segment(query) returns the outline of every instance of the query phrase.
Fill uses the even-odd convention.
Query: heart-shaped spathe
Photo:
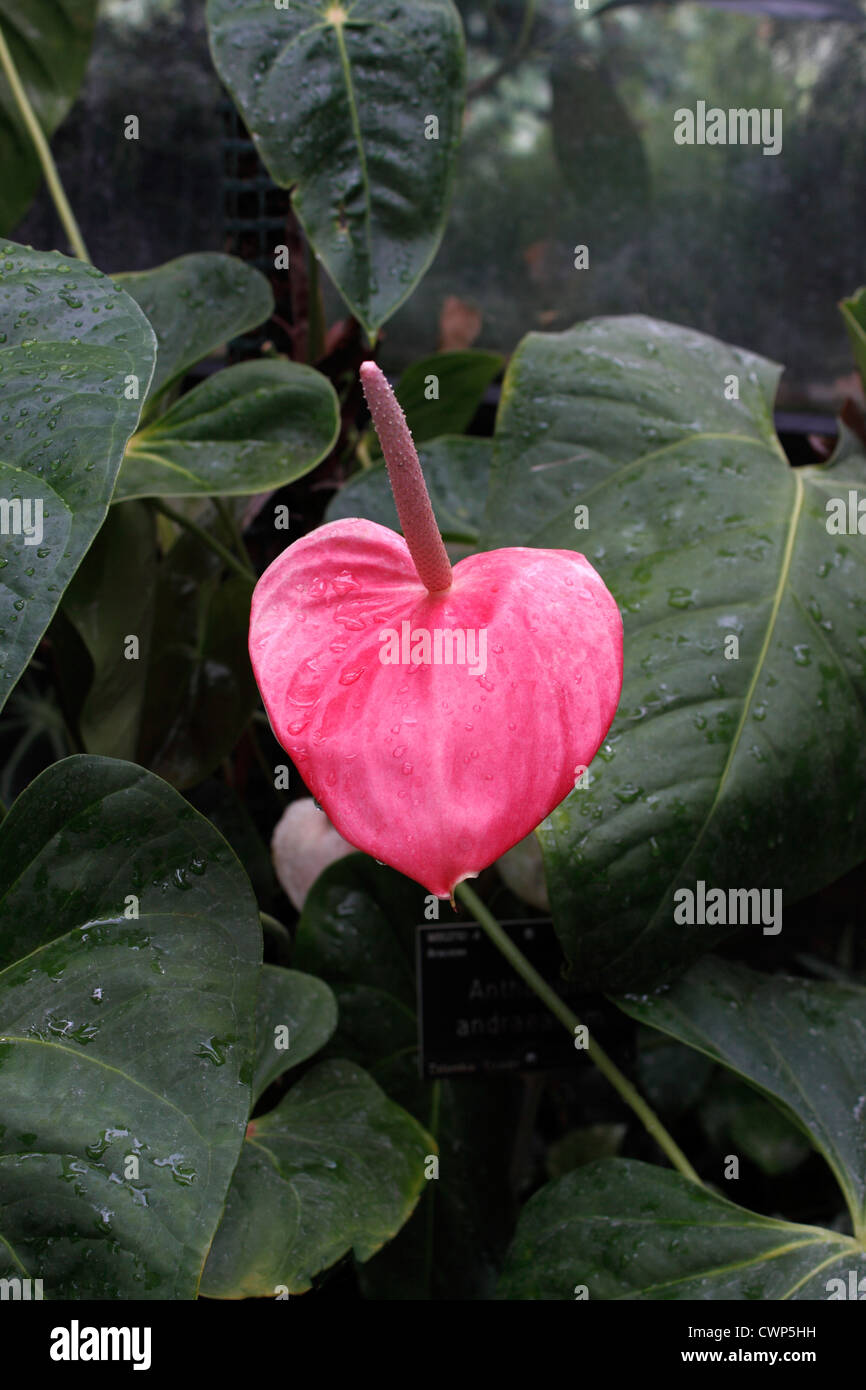
[[[347,841],[447,898],[461,880],[474,876],[534,829],[573,788],[577,772],[591,762],[614,717],[622,684],[622,625],[616,602],[587,559],[571,551],[513,548],[471,555],[454,566],[451,588],[432,594],[422,585],[403,537],[371,521],[352,519],[327,524],[287,548],[268,568],[253,592],[250,634],[250,658],[275,735],[293,759],[309,789]]]

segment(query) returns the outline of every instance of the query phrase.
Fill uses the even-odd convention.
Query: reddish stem
[[[452,569],[435,518],[416,449],[402,409],[384,375],[373,361],[365,361],[360,368],[361,381],[386,464],[404,537],[420,580],[431,593],[440,593],[452,587]]]

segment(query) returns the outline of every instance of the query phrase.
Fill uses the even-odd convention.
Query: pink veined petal
[[[531,831],[572,790],[579,769],[590,764],[614,717],[622,682],[622,625],[615,601],[587,559],[571,551],[514,548],[472,555],[454,566],[451,589],[431,595],[419,580],[403,537],[372,522],[352,518],[326,525],[287,548],[267,570],[254,590],[250,632],[251,661],[275,735],[344,839],[446,898],[460,880],[474,876]],[[443,639],[442,662],[384,664],[382,632],[396,633],[404,656],[403,623],[411,634],[429,632],[432,657],[435,631],[450,632],[460,658],[460,631],[468,646],[465,661],[445,664],[449,639]]]

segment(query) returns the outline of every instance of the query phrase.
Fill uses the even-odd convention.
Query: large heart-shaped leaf
[[[617,1000],[626,1013],[696,1049],[740,1074],[762,1093],[773,1098],[827,1160],[846,1197],[855,1230],[866,1236],[866,1098],[863,1091],[866,1072],[866,989],[858,986],[763,975],[735,963],[707,959],[692,967],[688,974],[657,996],[625,997]]]
[[[157,334],[158,359],[149,395],[148,406],[199,361],[235,337],[263,323],[273,311],[273,294],[264,276],[240,259],[220,253],[191,253],[146,271],[122,273],[112,277],[140,306]]]
[[[444,227],[461,122],[464,73],[464,46],[459,16],[451,0],[309,0],[278,8],[267,0],[209,0],[207,11],[211,48],[216,68],[238,106],[270,175],[282,186],[294,185],[293,205],[315,249],[350,308],[371,336],[408,296],[435,256]]]
[[[0,247],[0,493],[4,506],[0,522],[0,708],[7,699],[55,611],[64,590],[105,518],[126,441],[135,427],[153,368],[156,348],[153,332],[137,305],[96,269],[61,256],[7,243]]]
[[[68,113],[82,81],[89,58],[97,9],[97,0],[26,0],[0,0],[0,30],[42,130],[50,137]],[[27,209],[41,182],[41,165],[5,76],[0,75],[0,166],[4,172],[0,188],[0,236],[11,233]]]
[[[771,1219],[746,1210],[671,1171],[628,1159],[590,1163],[543,1187],[525,1206],[503,1271],[499,1296],[509,1299],[573,1300],[575,1296],[598,1300],[632,1299],[667,1301],[784,1300],[813,1301],[829,1299],[835,1279],[847,1286],[851,1270],[858,1281],[866,1276],[866,1249],[852,1238],[830,1230]]]
[[[562,335],[529,335],[510,362],[498,426],[484,544],[579,548],[600,571],[624,613],[625,678],[619,712],[585,786],[579,786],[540,829],[559,938],[587,983],[626,989],[684,967],[736,927],[728,917],[689,927],[674,920],[675,892],[711,886],[780,889],[786,903],[822,887],[861,860],[866,832],[866,714],[866,590],[862,536],[830,533],[829,502],[866,489],[866,461],[849,443],[824,467],[789,468],[772,428],[772,398],[778,370],[769,363],[696,333],[643,318],[594,320]],[[822,834],[814,835],[813,809],[802,787],[822,788]],[[762,918],[750,930],[779,930]]]
[[[245,362],[219,371],[174,403],[167,411],[137,432],[129,442],[113,501],[152,495],[213,495],[246,494],[277,489],[310,471],[331,450],[339,432],[339,402],[328,379],[312,368],[285,360]]]
[[[439,529],[446,542],[476,546],[480,532],[493,444],[489,439],[457,436],[443,436],[420,447],[419,456]],[[363,517],[400,532],[400,526],[385,464],[358,473],[335,495],[327,510],[327,521],[353,517]]]
[[[0,829],[0,1274],[43,1278],[46,1298],[193,1298],[243,1140],[255,1051],[252,1023],[262,948],[257,909],[244,873],[223,839],[167,785],[130,763],[77,755],[52,766],[17,799]]]

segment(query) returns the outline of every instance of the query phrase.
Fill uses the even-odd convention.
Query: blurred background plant
[[[742,0],[743,14],[696,4],[633,3],[592,17],[565,0],[458,0],[468,42],[468,101],[451,216],[440,252],[423,282],[387,325],[382,364],[394,373],[435,347],[488,347],[508,353],[529,327],[555,330],[592,315],[641,311],[698,328],[788,364],[779,404],[792,409],[831,410],[856,388],[835,303],[863,278],[862,228],[866,217],[866,47],[858,41],[864,16],[853,4],[792,0],[784,6]],[[203,6],[196,0],[104,0],[85,86],[53,143],[57,162],[95,263],[108,271],[146,268],[192,250],[238,250],[227,225],[226,142],[231,111],[209,58]],[[765,158],[755,146],[679,147],[673,140],[673,111],[698,102],[784,109],[783,155]],[[42,247],[58,243],[57,219],[44,189],[14,235]],[[346,311],[328,284],[324,288],[326,316],[331,323]],[[141,118],[138,141],[117,138],[130,111]],[[573,247],[589,245],[589,269],[576,272]]]

